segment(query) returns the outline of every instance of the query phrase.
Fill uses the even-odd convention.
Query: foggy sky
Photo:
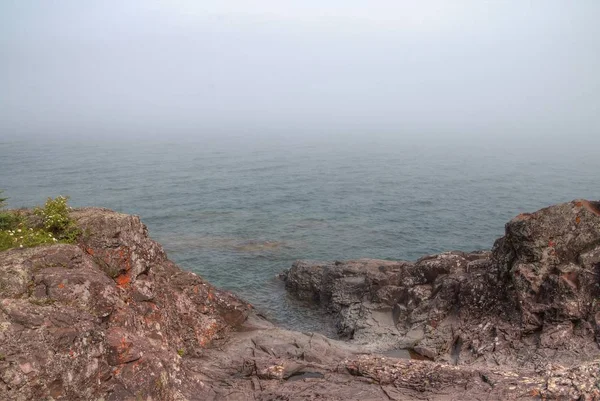
[[[217,132],[272,132],[379,131],[396,133],[421,131],[498,133],[541,131],[567,133],[600,134],[600,2],[596,0],[483,1],[311,0],[288,2],[277,0],[221,0],[57,1],[1,0],[0,5],[0,138],[71,133],[82,136],[106,132],[128,134],[187,135],[198,136]]]

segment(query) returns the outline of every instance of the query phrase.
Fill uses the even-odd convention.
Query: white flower
[[[17,232],[21,232],[21,229],[17,229]]]
[[[24,248],[23,247],[22,243],[21,245],[19,245],[20,248]]]

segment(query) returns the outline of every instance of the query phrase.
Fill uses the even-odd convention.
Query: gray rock
[[[288,290],[300,297],[318,302],[333,315],[341,336],[372,351],[380,352],[408,348],[427,358],[456,364],[467,363],[481,363],[492,366],[500,362],[535,368],[549,361],[571,364],[593,360],[599,356],[596,338],[600,338],[598,300],[600,296],[600,203],[580,200],[549,207],[531,214],[520,215],[506,224],[506,235],[495,242],[493,252],[450,252],[423,257],[414,263],[365,259],[334,263],[297,261],[283,277]]]
[[[72,213],[85,233],[79,245],[57,245],[0,252],[0,399],[5,400],[287,400],[440,400],[520,399],[599,400],[600,365],[596,340],[600,331],[600,312],[597,307],[599,255],[599,214],[595,203],[579,201],[553,207],[511,221],[492,252],[450,252],[422,258],[415,263],[372,260],[327,263],[297,262],[285,276],[288,289],[299,296],[319,303],[331,313],[346,341],[334,340],[315,333],[301,333],[279,329],[254,313],[251,306],[231,294],[215,288],[193,273],[182,271],[168,259],[160,245],[151,240],[139,218],[101,209],[81,209]],[[410,348],[412,360],[393,357],[405,355],[398,348]]]

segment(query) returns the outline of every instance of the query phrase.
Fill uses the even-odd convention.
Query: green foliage
[[[43,225],[46,231],[54,235],[54,237],[65,242],[74,242],[80,234],[80,231],[73,220],[69,216],[70,207],[68,205],[68,197],[63,196],[59,196],[54,199],[48,198],[43,208],[35,208],[35,214],[41,217]]]
[[[0,231],[0,251],[5,251],[3,250],[9,249],[13,247],[13,239],[7,236],[4,232],[5,231]]]
[[[2,210],[5,206],[5,201],[8,199],[1,197],[3,190],[0,190],[0,226],[0,230],[8,229],[14,226],[18,223],[18,217],[13,214]]]
[[[21,221],[20,217],[16,214],[0,210],[0,230],[7,230],[11,228],[16,227]]]
[[[69,215],[68,197],[59,196],[56,199],[48,198],[43,208],[36,208],[34,212],[37,216],[41,217],[41,225],[31,225],[28,220],[23,217],[19,214],[14,212],[4,212],[0,211],[0,251],[16,247],[21,248],[33,247],[38,245],[58,243],[72,243],[76,242],[81,232]]]
[[[180,357],[183,357],[185,353],[185,350],[183,349],[178,349],[177,352]]]
[[[17,228],[10,230],[0,230],[0,251],[15,247],[23,248],[46,244],[51,244],[59,241],[51,235],[52,234],[40,229],[27,228],[24,224],[20,224]]]

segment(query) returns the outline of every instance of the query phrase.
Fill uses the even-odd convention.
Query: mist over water
[[[517,214],[577,198],[598,199],[598,141],[558,138],[514,139],[433,140],[413,138],[333,138],[256,141],[247,139],[175,142],[163,141],[5,141],[0,143],[0,188],[4,188],[11,207],[40,205],[48,195],[70,194],[73,206],[100,206],[141,216],[152,237],[164,245],[170,258],[184,268],[196,272],[215,285],[236,292],[278,323],[295,329],[329,331],[318,311],[307,308],[290,299],[275,276],[298,259],[338,260],[364,257],[414,260],[426,254],[456,249],[468,251],[489,248],[503,232],[503,224]]]
[[[427,132],[440,137],[449,129],[456,133],[474,130],[487,136],[559,132],[590,132],[597,135],[600,128],[600,23],[600,2],[593,0],[493,1],[471,0],[373,1],[309,0],[298,2],[228,0],[175,0],[77,1],[3,0],[0,5],[0,138],[18,137],[88,139],[104,135],[119,139],[127,137],[165,139],[172,135],[199,139],[217,133],[235,132],[258,139],[265,130],[273,135],[314,136],[327,131],[349,132],[364,137],[373,132]]]

